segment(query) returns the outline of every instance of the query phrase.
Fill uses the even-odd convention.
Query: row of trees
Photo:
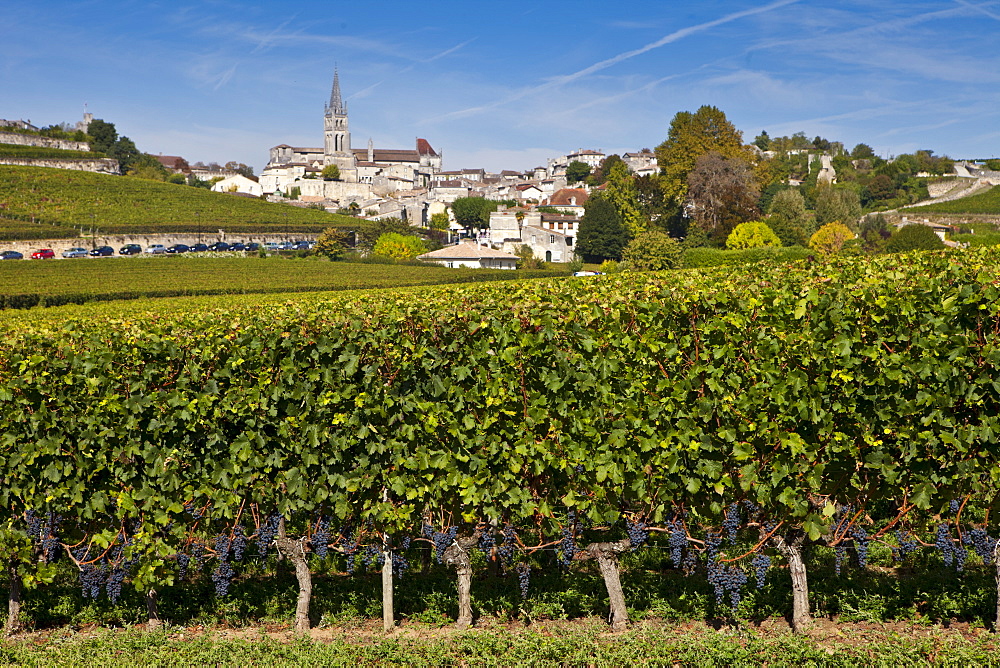
[[[810,141],[802,132],[789,137],[772,138],[763,131],[750,146],[743,143],[742,135],[718,108],[704,105],[695,112],[680,112],[672,119],[666,139],[654,151],[661,170],[656,176],[632,177],[618,156],[609,156],[600,170],[606,177],[587,205],[579,233],[577,251],[590,261],[623,259],[630,244],[646,244],[645,233],[656,229],[684,242],[685,247],[725,246],[733,230],[743,222],[764,221],[784,246],[806,245],[823,226],[838,222],[850,228],[853,235],[863,238],[866,251],[875,249],[891,235],[884,225],[861,228],[864,211],[910,203],[927,197],[926,184],[916,174],[943,174],[951,171],[952,161],[926,150],[888,160],[876,156],[870,146],[860,143],[848,154],[842,144],[817,137]],[[819,179],[822,166],[819,153],[830,154],[838,184]],[[798,186],[789,185],[789,180],[802,181]]]

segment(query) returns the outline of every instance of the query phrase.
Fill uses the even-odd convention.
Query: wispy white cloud
[[[684,28],[673,32],[655,41],[636,49],[624,52],[569,74],[553,77],[541,84],[523,89],[493,103],[459,110],[435,118],[425,119],[422,123],[428,123],[473,115],[522,99],[528,96],[567,84],[669,44],[703,31],[750,16],[767,12],[798,2],[800,0],[778,0],[767,5],[728,14],[723,17]]]

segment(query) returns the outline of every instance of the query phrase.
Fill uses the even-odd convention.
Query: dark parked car
[[[189,252],[203,252],[208,250],[208,246],[203,243],[197,243],[197,244],[190,246]]]
[[[242,251],[246,250],[246,245],[241,242],[236,242],[231,244],[229,248],[230,251]]]
[[[298,241],[291,244],[290,250],[309,250],[311,247],[311,243],[307,241]]]
[[[208,251],[227,251],[230,247],[228,243],[219,241],[213,244],[208,247]]]
[[[116,253],[113,248],[109,246],[103,246],[94,249],[90,251],[90,255],[94,257],[101,257],[112,256]]]
[[[23,259],[23,255],[16,251],[11,250],[8,250],[0,252],[0,260],[18,260]]]
[[[245,250],[249,252],[257,252],[261,249],[261,244],[256,242],[252,242],[245,245]]]
[[[190,247],[184,244],[174,244],[166,249],[166,253],[171,254],[177,254],[186,253],[190,251]]]
[[[48,248],[43,248],[45,249],[40,249],[31,253],[31,259],[52,259],[56,256],[53,250]]]
[[[126,244],[119,249],[119,255],[132,255],[141,254],[142,250],[141,246],[137,244]]]

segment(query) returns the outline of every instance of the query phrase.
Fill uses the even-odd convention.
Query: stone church
[[[270,149],[269,161],[259,179],[265,193],[287,193],[290,188],[298,187],[302,197],[317,197],[340,201],[357,201],[390,194],[394,192],[426,187],[441,169],[442,156],[433,149],[427,140],[418,138],[414,150],[400,149],[377,149],[370,138],[367,148],[352,149],[347,107],[341,96],[339,72],[335,70],[330,98],[324,109],[324,144],[322,148],[293,147],[283,143]],[[323,181],[321,171],[330,164],[339,167],[340,179],[336,181]]]

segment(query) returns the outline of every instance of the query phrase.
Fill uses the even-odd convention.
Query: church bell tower
[[[332,88],[329,103],[325,105],[324,128],[324,165],[337,165],[340,171],[340,177],[342,181],[357,182],[357,171],[351,145],[350,134],[348,126],[348,114],[346,104],[342,101],[339,79],[339,71],[335,69]]]

